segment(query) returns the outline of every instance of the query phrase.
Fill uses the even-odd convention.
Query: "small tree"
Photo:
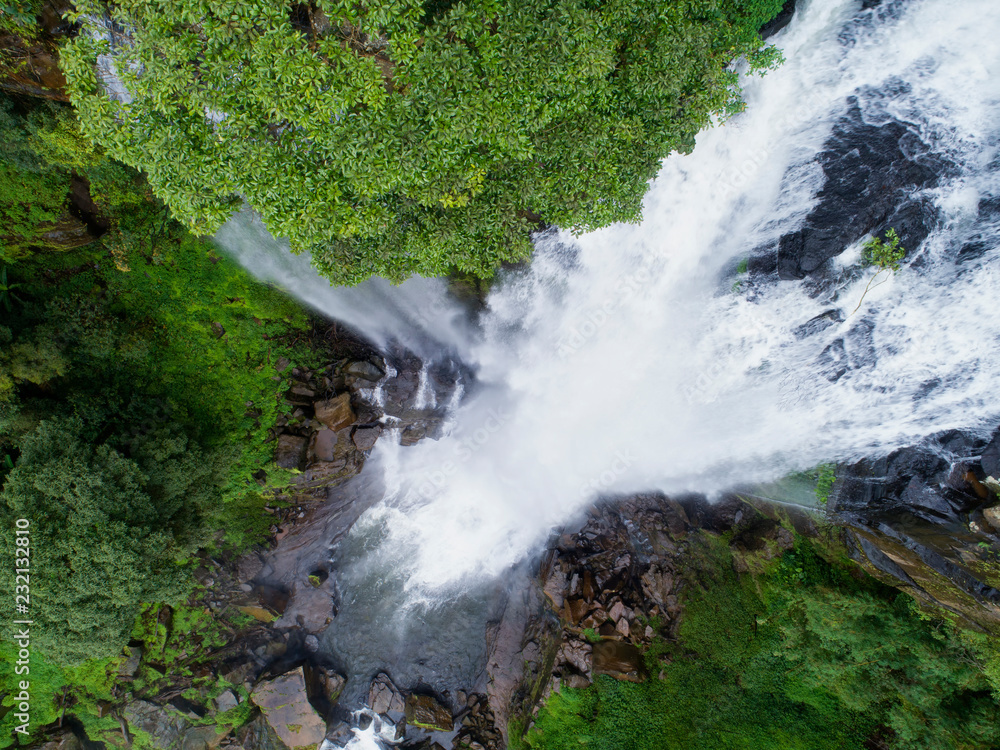
[[[885,283],[891,275],[900,270],[902,261],[905,256],[905,249],[900,246],[900,238],[894,228],[889,228],[886,232],[884,240],[874,236],[864,243],[863,261],[866,265],[875,267],[876,271],[869,280],[858,304],[851,314],[857,312],[870,289]],[[874,283],[883,273],[887,274],[878,283]]]

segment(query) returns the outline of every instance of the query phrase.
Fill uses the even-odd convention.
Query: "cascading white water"
[[[361,523],[389,529],[373,554],[407,580],[412,602],[470,576],[495,575],[525,556],[549,532],[600,495],[646,490],[715,492],[740,481],[763,481],[818,464],[892,450],[944,429],[995,427],[1000,410],[995,394],[1000,378],[1000,317],[994,310],[1000,287],[1000,226],[976,219],[980,198],[1000,195],[1000,168],[996,163],[1000,122],[1000,5],[993,0],[886,0],[876,11],[861,11],[859,0],[801,0],[792,25],[777,38],[788,62],[764,78],[745,81],[747,112],[699,136],[694,154],[667,159],[645,202],[645,220],[581,236],[547,235],[538,241],[531,269],[510,275],[492,292],[479,341],[470,346],[440,287],[415,281],[415,293],[374,284],[362,291],[331,291],[301,262],[278,269],[274,253],[248,234],[245,217],[219,235],[250,269],[378,339],[421,335],[455,349],[477,367],[481,387],[455,410],[446,437],[404,449],[381,441],[382,466],[395,466],[389,486],[398,488]],[[806,282],[779,282],[749,293],[732,287],[738,260],[799,226],[814,204],[824,176],[815,159],[851,96],[858,96],[864,119],[874,125],[895,117],[958,169],[928,194],[942,215],[941,226],[909,254],[904,270],[868,293],[856,314],[868,276],[856,274],[839,289],[818,293]],[[816,360],[832,341],[851,336],[863,321],[875,351],[834,382],[823,377]],[[793,329],[833,306],[846,318],[817,335],[796,338]],[[973,262],[956,267],[957,250],[977,232],[987,249]],[[860,246],[833,261],[845,268],[859,261]],[[401,323],[425,305],[438,312]],[[892,97],[878,94],[893,81]]]
[[[341,321],[380,347],[390,340],[405,341],[408,347],[420,354],[439,353],[443,347],[459,357],[467,357],[471,333],[463,309],[448,297],[445,284],[441,280],[413,277],[397,287],[382,279],[372,279],[353,288],[334,288],[313,270],[308,253],[293,255],[287,241],[277,240],[270,235],[257,215],[247,209],[233,216],[216,234],[215,239],[229,254],[260,279],[274,283],[311,307],[336,320]]]
[[[715,492],[742,480],[767,480],[826,461],[886,452],[947,428],[995,426],[998,416],[1000,316],[994,311],[1000,283],[998,227],[975,225],[979,198],[1000,192],[997,172],[986,168],[996,156],[1000,119],[1000,6],[992,0],[887,2],[875,12],[861,13],[857,0],[801,2],[793,25],[779,38],[788,62],[768,77],[746,81],[747,111],[724,126],[702,133],[693,155],[669,157],[648,196],[642,225],[616,226],[578,238],[562,236],[540,239],[531,270],[509,277],[492,294],[475,356],[484,388],[460,407],[450,436],[399,451],[400,491],[378,510],[391,531],[385,544],[416,597],[467,576],[498,574],[535,548],[552,527],[564,522],[598,495],[657,489]],[[823,176],[814,160],[851,95],[858,95],[864,118],[878,125],[890,116],[907,123],[931,148],[957,163],[961,174],[929,193],[943,215],[942,226],[908,256],[912,265],[869,293],[855,314],[868,276],[863,275],[833,295],[810,296],[806,282],[779,282],[750,296],[734,290],[725,273],[752,250],[796,228],[813,205]],[[833,383],[818,374],[817,359],[825,347],[863,322],[869,327],[876,354]],[[833,306],[847,319],[819,334],[797,340],[792,329]],[[990,247],[975,263],[956,273],[956,249],[975,231],[983,232]],[[887,81],[906,82],[891,99],[875,95]],[[859,261],[859,246],[834,261],[845,266]]]

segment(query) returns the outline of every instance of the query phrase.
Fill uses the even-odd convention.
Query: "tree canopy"
[[[90,28],[64,50],[63,63],[83,130],[119,159],[146,172],[154,192],[169,205],[174,215],[198,233],[213,233],[244,201],[260,213],[272,234],[289,238],[294,251],[310,250],[318,269],[336,283],[356,283],[375,273],[398,281],[414,273],[433,275],[455,270],[487,277],[502,262],[524,258],[531,249],[527,231],[543,222],[581,230],[637,219],[648,182],[667,153],[690,150],[700,128],[741,108],[737,77],[728,63],[745,54],[754,70],[770,66],[778,54],[763,47],[757,29],[781,8],[781,0],[416,0],[367,3],[321,0],[308,4],[279,4],[256,0],[174,0],[170,2],[79,0],[77,18]]]

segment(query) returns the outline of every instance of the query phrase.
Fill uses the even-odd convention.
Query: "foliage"
[[[0,304],[10,313],[13,309],[13,302],[21,302],[22,300],[15,294],[13,290],[21,286],[21,284],[8,280],[7,266],[3,266],[0,270]]]
[[[874,266],[877,270],[869,280],[858,304],[852,313],[857,312],[870,289],[887,281],[889,276],[900,270],[902,261],[905,256],[905,249],[900,247],[900,239],[894,228],[888,228],[884,240],[877,237],[872,237],[864,243],[863,259],[866,264]],[[886,276],[876,284],[872,283],[881,276],[883,272],[887,272]]]
[[[220,455],[205,452],[188,440],[175,425],[157,427],[129,439],[96,443],[86,439],[88,430],[80,418],[43,421],[32,434],[20,441],[20,459],[8,476],[3,489],[4,521],[10,528],[17,517],[31,521],[32,617],[38,630],[37,643],[49,659],[66,665],[117,654],[143,601],[177,598],[182,589],[177,563],[196,540],[198,514],[216,498],[224,464]],[[13,540],[5,536],[5,558],[13,558]]]
[[[114,29],[79,35],[64,51],[63,64],[84,131],[119,159],[142,170],[176,217],[199,234],[212,233],[245,201],[260,213],[273,234],[289,238],[294,249],[311,249],[316,266],[335,283],[356,283],[374,273],[398,280],[411,274],[442,275],[453,269],[488,277],[501,262],[525,258],[530,248],[526,232],[543,221],[583,230],[638,218],[647,184],[667,153],[692,149],[697,131],[741,108],[738,79],[728,62],[745,54],[752,70],[764,70],[779,61],[775,49],[762,49],[757,29],[781,8],[781,0],[471,0],[465,2],[369,4],[324,0],[293,6],[278,3],[184,0],[174,3],[78,1],[77,21],[108,17]],[[128,96],[114,95],[97,60],[110,52]]]
[[[818,501],[824,505],[828,502],[829,497],[836,480],[836,464],[828,463],[819,466],[816,470],[817,474],[815,494]]]
[[[748,750],[863,748],[880,738],[882,748],[991,748],[1000,741],[999,710],[989,691],[994,687],[966,636],[919,616],[909,598],[820,557],[808,541],[798,538],[796,547],[758,578],[734,574],[725,541],[703,537],[692,547],[679,644],[656,640],[645,656],[649,673],[663,675],[638,685],[601,676],[587,690],[564,689],[549,698],[526,742],[533,748],[633,748],[641,750],[744,748]]]

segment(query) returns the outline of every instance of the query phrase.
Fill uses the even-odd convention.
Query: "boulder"
[[[367,451],[372,449],[381,435],[382,431],[381,425],[373,425],[375,426],[356,427],[352,433],[352,439],[357,449],[363,451]]]
[[[591,673],[591,645],[578,640],[574,639],[563,642],[560,647],[556,657],[557,662],[568,664],[581,674],[588,675]]]
[[[232,690],[226,690],[214,699],[215,708],[218,713],[223,713],[234,708],[239,704],[239,700]]]
[[[167,712],[164,708],[146,701],[138,700],[127,704],[124,710],[124,717],[130,728],[144,732],[152,738],[156,747],[165,749],[180,748],[183,742],[183,736],[189,727],[189,723],[181,717]]]
[[[336,703],[346,684],[346,678],[334,670],[324,666],[313,666],[307,668],[306,674],[313,694],[321,696],[332,704]],[[315,635],[308,637],[315,639]],[[318,649],[318,638],[317,640],[317,651]]]
[[[307,444],[306,438],[294,435],[283,434],[278,437],[275,455],[275,462],[279,467],[287,469],[299,469],[304,459]]]
[[[343,393],[331,399],[315,402],[314,406],[316,418],[329,429],[335,432],[349,426],[355,422],[355,415],[351,406],[349,393]]]
[[[380,368],[368,361],[362,360],[349,363],[344,369],[344,373],[353,378],[374,384],[381,380],[385,374]]]
[[[643,682],[646,678],[644,660],[639,649],[631,644],[620,641],[606,640],[593,645],[593,674],[605,674],[620,680],[625,680],[633,682]]]
[[[370,708],[377,714],[388,714],[392,712],[402,715],[405,711],[405,703],[402,695],[387,674],[379,673],[373,680],[370,687],[368,701]]]
[[[451,712],[439,703],[432,695],[410,694],[407,698],[405,704],[405,713],[406,719],[409,724],[434,731],[449,732],[453,730],[453,722]]]
[[[180,750],[214,750],[218,745],[227,732],[219,732],[215,726],[198,726],[187,729],[181,739]]]
[[[303,669],[299,668],[273,679],[259,683],[251,695],[251,699],[262,711],[268,723],[284,744],[292,750],[299,748],[313,748],[324,740],[327,725],[308,701],[305,679]]]
[[[781,9],[775,17],[763,25],[759,31],[762,40],[766,40],[787,26],[791,21],[795,10],[796,0],[786,0]]]

